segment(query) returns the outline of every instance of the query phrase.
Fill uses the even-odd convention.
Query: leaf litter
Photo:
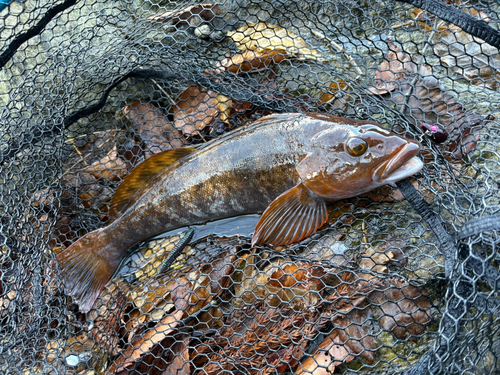
[[[252,23],[248,23],[237,30],[226,33],[234,42],[239,49],[245,51],[255,51],[263,53],[270,51],[283,50],[289,55],[292,55],[300,59],[311,60],[323,62],[327,61],[318,50],[315,49],[305,42],[305,40],[289,30],[278,26],[261,22],[257,24]]]
[[[440,57],[440,60],[443,65],[450,68],[455,74],[463,77],[473,84],[493,90],[499,90],[500,75],[498,70],[500,69],[500,54],[498,49],[485,42],[481,39],[470,35],[454,24],[448,24],[443,21],[440,21],[432,39],[432,47],[436,55]],[[418,27],[428,31],[434,30],[432,26],[436,21],[435,17],[429,13],[420,9],[410,12],[417,22]],[[493,21],[488,15],[472,7],[468,6],[461,9],[475,18],[487,22]]]
[[[205,373],[215,374],[225,370],[237,373],[263,373],[286,372],[322,374],[331,372],[341,365],[360,359],[373,365],[377,360],[380,343],[376,335],[380,333],[369,322],[376,321],[382,329],[402,340],[416,340],[426,332],[432,309],[425,289],[398,277],[390,276],[389,265],[401,260],[401,254],[394,250],[376,249],[369,247],[362,256],[357,270],[345,269],[349,262],[330,268],[321,263],[266,260],[267,266],[262,267],[263,259],[247,250],[245,256],[235,257],[234,249],[195,268],[184,263],[182,275],[154,275],[166,252],[148,249],[127,275],[118,275],[107,288],[88,317],[93,317],[94,325],[89,331],[94,341],[107,351],[112,361],[107,373],[124,373],[130,371],[147,371],[148,366],[155,366],[159,371],[174,373],[181,370],[188,374],[196,372],[205,365]],[[231,127],[233,116],[256,111],[250,103],[236,101],[191,83],[182,94],[168,115],[151,103],[138,100],[122,109],[142,143],[141,150],[127,156],[115,144],[102,159],[86,164],[76,182],[68,178],[67,185],[82,186],[82,181],[91,186],[100,181],[118,182],[138,160],[156,152],[190,143],[194,136],[204,137],[217,120]],[[236,74],[260,72],[292,57],[322,61],[319,53],[290,31],[276,26],[259,24],[238,30],[243,36],[232,36],[244,52],[222,61],[216,67]],[[396,96],[418,69],[411,59],[399,51],[388,55],[389,66],[380,66],[372,94]],[[335,102],[338,92],[346,90],[347,84],[340,79],[318,100],[325,104]],[[235,298],[225,300],[231,308],[227,309],[211,304],[229,292]],[[275,76],[271,70],[267,84],[276,85]],[[393,199],[385,191],[379,200]],[[144,284],[152,275],[154,279],[151,284]],[[383,73],[389,69],[397,73]],[[421,117],[427,116],[424,108]]]
[[[374,85],[367,90],[371,93],[377,95],[383,100],[397,107],[400,113],[404,114],[409,122],[420,128],[422,123],[434,124],[444,130],[451,137],[443,144],[454,159],[460,159],[474,149],[479,139],[479,130],[481,126],[492,120],[492,116],[484,116],[465,109],[456,99],[442,88],[438,79],[433,76],[431,68],[426,65],[417,65],[410,54],[404,52],[394,42],[388,42],[390,50],[376,72],[374,79]]]

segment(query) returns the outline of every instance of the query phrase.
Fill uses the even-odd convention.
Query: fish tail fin
[[[121,258],[120,253],[113,245],[112,237],[105,234],[103,230],[97,230],[87,234],[57,255],[57,258],[64,281],[64,287],[65,293],[73,297],[82,312],[87,312],[91,309],[102,290],[117,268]]]

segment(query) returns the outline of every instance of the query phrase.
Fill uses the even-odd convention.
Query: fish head
[[[308,153],[296,168],[302,183],[310,190],[327,199],[339,199],[353,197],[387,184],[393,185],[398,181],[417,173],[422,169],[423,163],[417,156],[421,147],[420,143],[403,137],[387,130],[378,125],[364,121],[356,125],[352,119],[349,124],[336,124],[320,132],[313,137],[308,148]]]

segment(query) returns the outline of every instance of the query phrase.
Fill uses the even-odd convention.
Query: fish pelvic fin
[[[75,302],[79,305],[80,311],[87,312],[91,309],[94,303],[118,266],[121,258],[117,256],[120,253],[111,248],[113,242],[111,236],[105,235],[101,228],[85,235],[66,249],[57,255],[57,259],[63,277],[65,293],[73,297]],[[107,258],[101,254],[111,257]]]
[[[139,196],[135,194],[152,179],[170,165],[183,158],[195,152],[196,149],[189,147],[182,147],[161,152],[154,155],[140,164],[135,168],[130,173],[119,186],[112,198],[109,211],[109,216],[113,218],[118,218],[128,208],[136,202]]]
[[[252,240],[252,246],[268,244],[276,245],[284,245],[299,241],[317,231],[320,227],[324,225],[328,219],[328,215],[324,199],[311,191],[301,183],[285,192],[275,199],[267,208],[262,215],[256,227]]]

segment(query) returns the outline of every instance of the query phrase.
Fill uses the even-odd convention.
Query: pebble
[[[195,37],[196,36],[203,39],[204,39],[208,38],[211,32],[211,28],[207,25],[202,25],[198,27],[194,30]]]
[[[72,366],[77,366],[80,362],[80,360],[78,356],[74,355],[70,355],[66,357],[66,361],[67,365]]]

